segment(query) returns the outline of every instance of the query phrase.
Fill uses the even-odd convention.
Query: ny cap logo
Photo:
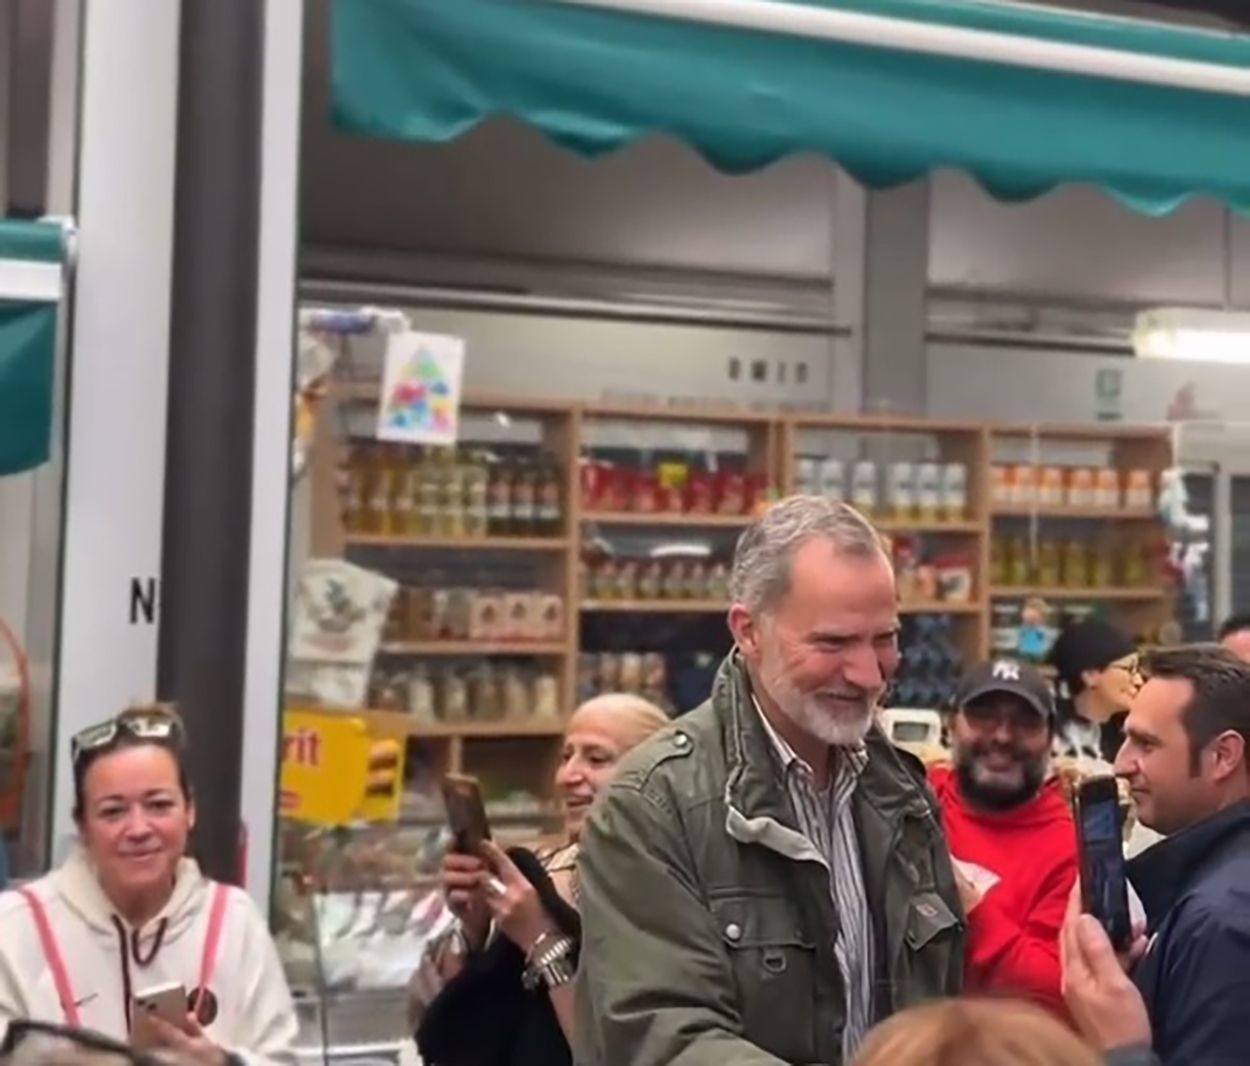
[[[1020,681],[1020,669],[1019,664],[1008,660],[997,660],[992,667],[992,676],[998,680],[1009,681]]]

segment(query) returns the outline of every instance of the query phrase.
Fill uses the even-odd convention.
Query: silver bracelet
[[[522,986],[531,992],[541,985],[545,985],[549,990],[568,984],[575,975],[575,967],[571,957],[576,946],[572,937],[558,936],[545,943],[548,937],[541,938],[533,947],[522,977]]]

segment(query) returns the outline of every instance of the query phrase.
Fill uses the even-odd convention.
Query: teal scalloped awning
[[[339,129],[369,136],[421,142],[450,142],[492,115],[509,115],[541,130],[557,143],[588,156],[610,152],[657,131],[681,139],[723,172],[746,172],[800,152],[822,153],[869,187],[892,187],[945,167],[967,171],[998,200],[1025,201],[1067,182],[1094,183],[1139,212],[1165,214],[1191,196],[1210,195],[1250,213],[1250,88],[1191,89],[1145,80],[1099,76],[672,18],[554,0],[336,0],[332,17],[333,115]],[[1250,76],[1250,39],[986,0],[789,0],[788,6],[865,15],[1002,38],[1103,50],[1170,66],[1183,81],[1186,71],[1217,75],[1245,87]]]
[[[0,477],[30,469],[46,461],[50,455],[56,334],[61,285],[63,242],[61,226],[53,223],[0,220]]]

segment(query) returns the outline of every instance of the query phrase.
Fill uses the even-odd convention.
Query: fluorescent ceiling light
[[[1137,316],[1133,337],[1134,352],[1138,357],[1250,365],[1250,313],[1179,308],[1160,308],[1142,312]]]

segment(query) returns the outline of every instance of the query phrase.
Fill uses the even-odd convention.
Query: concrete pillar
[[[834,196],[834,303],[837,323],[850,328],[850,336],[835,340],[834,405],[838,410],[860,410],[871,413],[924,414],[928,405],[925,339],[929,236],[930,186],[926,180],[888,191],[869,191],[838,171]]]

